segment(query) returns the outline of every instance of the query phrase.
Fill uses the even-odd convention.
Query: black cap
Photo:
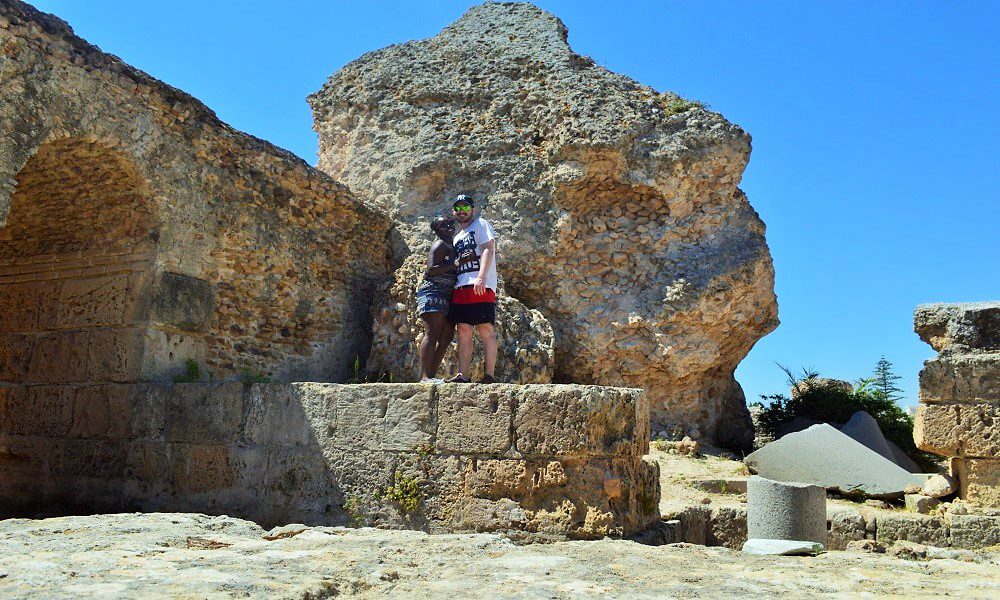
[[[453,201],[453,208],[457,204],[462,203],[466,203],[474,207],[475,203],[473,199],[469,196],[464,194],[462,194],[455,197]]]

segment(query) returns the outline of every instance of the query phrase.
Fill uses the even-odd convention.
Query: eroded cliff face
[[[500,268],[510,293],[551,321],[556,337],[556,380],[642,387],[649,391],[654,425],[736,447],[750,445],[752,426],[733,370],[757,340],[778,324],[772,265],[762,223],[738,185],[750,153],[750,136],[720,115],[607,70],[570,50],[566,28],[557,18],[529,4],[485,4],[474,8],[434,38],[395,45],[368,54],[339,70],[310,100],[320,141],[319,168],[348,184],[361,198],[382,206],[395,220],[409,251],[423,251],[427,218],[446,210],[453,194],[470,193],[484,201],[482,213],[499,233]]]

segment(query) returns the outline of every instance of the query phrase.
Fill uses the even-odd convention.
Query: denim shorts
[[[452,288],[444,288],[429,281],[423,281],[417,289],[417,308],[418,315],[422,315],[426,313],[437,312],[448,314],[453,290]]]

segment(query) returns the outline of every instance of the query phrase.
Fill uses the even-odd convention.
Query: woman
[[[421,382],[441,382],[435,378],[436,372],[453,337],[455,326],[447,320],[452,294],[457,278],[457,270],[460,265],[474,259],[474,255],[465,254],[458,260],[452,241],[457,226],[454,220],[438,216],[430,224],[431,229],[438,237],[429,251],[424,277],[417,289],[417,299],[418,313],[425,326],[425,335],[419,349],[419,356],[421,368]]]

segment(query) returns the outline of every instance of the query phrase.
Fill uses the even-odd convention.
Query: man
[[[495,368],[497,356],[497,343],[494,331],[497,281],[495,240],[491,225],[484,219],[474,216],[475,203],[468,195],[458,195],[453,202],[453,216],[461,228],[452,240],[458,256],[470,250],[475,252],[475,259],[461,264],[458,268],[458,276],[448,316],[449,320],[457,325],[459,372],[448,382],[469,383],[470,366],[473,350],[474,332],[479,334],[484,350],[485,373],[482,383],[495,383]]]

